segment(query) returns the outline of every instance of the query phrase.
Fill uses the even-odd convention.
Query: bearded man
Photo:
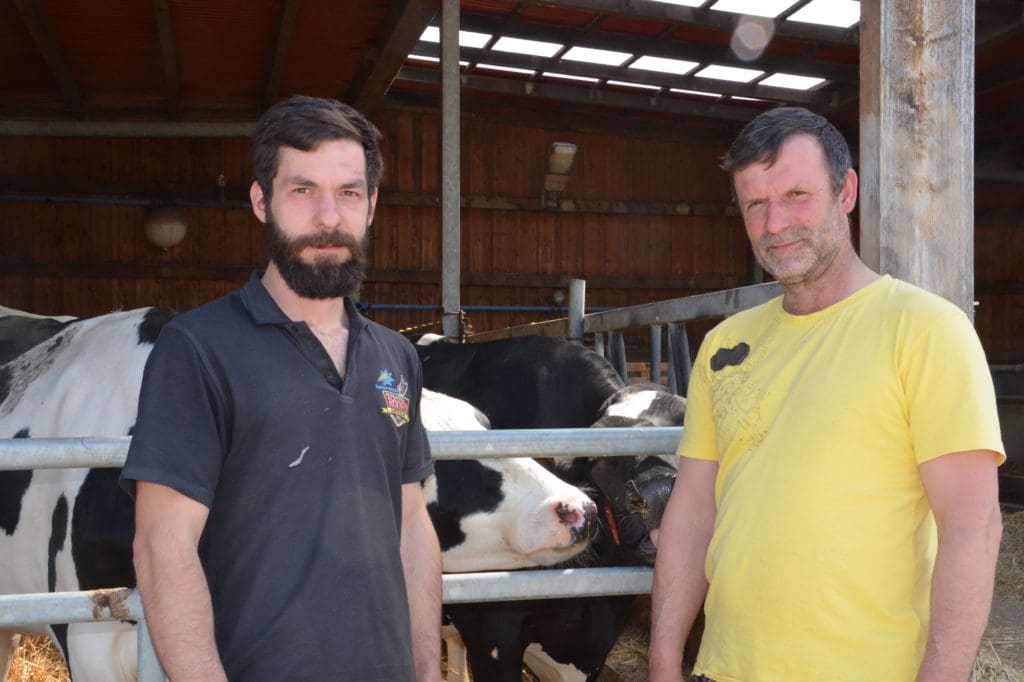
[[[238,291],[175,318],[163,330],[146,365],[133,439],[121,482],[136,498],[135,566],[147,621],[160,662],[170,680],[438,680],[440,675],[440,549],[420,492],[420,482],[434,471],[420,415],[421,365],[411,344],[395,332],[361,317],[351,300],[366,275],[366,237],[373,218],[382,167],[378,130],[357,111],[334,100],[297,96],[266,111],[252,138],[255,179],[250,191],[254,215],[266,225],[270,263]]]

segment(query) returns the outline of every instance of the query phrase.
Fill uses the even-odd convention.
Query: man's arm
[[[441,604],[441,556],[439,543],[425,506],[420,483],[402,484],[402,529],[400,549],[409,606],[414,663],[417,682],[440,682]]]
[[[197,553],[198,543],[208,516],[207,507],[167,486],[138,480],[136,492],[136,531],[133,545],[134,563],[145,614],[156,652],[166,675],[172,682],[178,680],[227,681],[215,643],[213,615],[208,585]]]
[[[683,649],[690,630],[701,607],[708,588],[704,567],[707,550],[712,534],[716,515],[715,484],[718,467],[717,462],[692,459],[684,456],[680,458],[679,471],[660,526],[652,596],[652,625],[649,657],[651,682],[681,682]]]
[[[996,562],[1002,529],[998,500],[997,455],[991,451],[982,450],[948,454],[921,464],[919,468],[926,494],[935,517],[938,533],[938,548],[931,589],[931,622],[926,650],[917,678],[918,682],[963,681],[969,678],[990,611]]]

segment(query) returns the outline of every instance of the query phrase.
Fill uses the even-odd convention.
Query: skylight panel
[[[808,90],[826,81],[824,78],[803,76],[799,75],[782,73],[775,73],[759,82],[759,85],[764,85],[782,88],[804,90]]]
[[[660,3],[667,4],[690,7],[698,7],[706,3],[708,0],[652,0]]]
[[[535,71],[529,69],[482,63],[478,63],[475,68],[511,73],[533,76]]]
[[[543,57],[552,57],[563,48],[562,44],[503,36],[495,44],[492,49],[496,51],[507,52]]]
[[[667,58],[647,56],[642,56],[634,62],[627,68],[646,70],[678,75],[684,75],[689,73],[700,64],[695,62]]]
[[[860,2],[855,0],[813,0],[809,4],[788,17],[787,20],[832,26],[843,28],[849,28],[859,22],[860,14]]]
[[[632,82],[613,80],[609,80],[605,82],[609,85],[628,88],[637,89],[656,91],[660,91],[662,87]]]
[[[407,56],[409,60],[433,63],[440,63],[440,58],[431,56],[423,55],[411,54]],[[460,67],[465,67],[469,65],[469,61],[460,61],[459,62]]]
[[[674,93],[681,94],[714,98],[718,98],[722,96],[717,93],[677,88],[670,88],[670,92]]]
[[[762,75],[763,71],[738,67],[725,66],[721,65],[711,65],[694,74],[697,77],[748,83]]]
[[[560,79],[590,83],[596,83],[600,80],[597,78],[584,76],[565,74],[554,72],[543,72],[542,75],[551,78]]]
[[[483,48],[490,40],[492,36],[489,34],[460,30],[459,33],[459,45],[463,47],[476,48]],[[440,32],[438,27],[434,26],[428,26],[420,36],[420,40],[425,42],[440,43]]]
[[[563,55],[562,59],[573,61],[577,61],[603,65],[616,66],[620,66],[627,60],[632,57],[631,53],[592,48],[574,46]]]
[[[774,18],[793,5],[796,0],[719,0],[710,7],[715,10],[747,15]]]

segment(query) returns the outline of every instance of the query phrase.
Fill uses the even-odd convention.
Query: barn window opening
[[[790,7],[796,4],[796,0],[720,0],[709,8],[713,10],[739,14],[772,18],[776,17]]]
[[[856,0],[811,0],[813,1],[787,18],[787,20],[846,28],[850,28],[859,22],[860,14],[860,2]]]
[[[700,65],[697,62],[650,56],[642,56],[631,64],[627,68],[652,71],[676,75],[685,75],[691,72]]]
[[[739,67],[735,67],[720,65],[710,65],[693,74],[696,76],[703,78],[749,83],[764,74],[764,71]]]
[[[595,64],[615,66],[620,66],[633,56],[631,53],[584,47],[574,46],[564,54],[561,58],[565,60],[585,62]]]
[[[809,90],[825,82],[825,78],[812,77],[783,73],[775,73],[759,82],[759,85],[764,85],[783,88],[803,90]]]
[[[490,34],[481,33],[471,31],[459,30],[459,45],[463,47],[475,48],[477,49],[485,47],[492,38]],[[425,42],[440,43],[440,35],[439,28],[435,26],[428,26],[420,36],[420,40]]]
[[[517,53],[543,57],[552,57],[564,48],[563,44],[504,36],[503,35],[494,45],[492,49],[496,51]]]

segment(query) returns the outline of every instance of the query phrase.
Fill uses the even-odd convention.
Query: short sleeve
[[[416,355],[410,365],[412,375],[414,379],[414,389],[410,392],[412,396],[412,412],[405,443],[406,450],[404,454],[401,478],[403,484],[422,481],[434,473],[434,467],[427,435],[422,423],[421,413],[422,375],[422,365]]]
[[[899,362],[907,401],[907,413],[916,460],[919,464],[949,453],[983,449],[995,451],[1001,455],[1000,463],[1006,459],[1000,432],[993,384],[982,346],[972,325],[962,311],[956,310],[943,315],[910,344]]]
[[[712,334],[708,334],[702,344],[697,356],[688,387],[683,433],[677,451],[678,455],[694,459],[718,461],[717,433],[714,425],[709,370],[708,348],[713,347]]]
[[[227,445],[224,400],[196,345],[184,330],[169,324],[160,334],[144,370],[137,419],[125,466],[121,475],[121,486],[134,495],[135,481],[142,480],[163,484],[209,507],[212,503]]]

